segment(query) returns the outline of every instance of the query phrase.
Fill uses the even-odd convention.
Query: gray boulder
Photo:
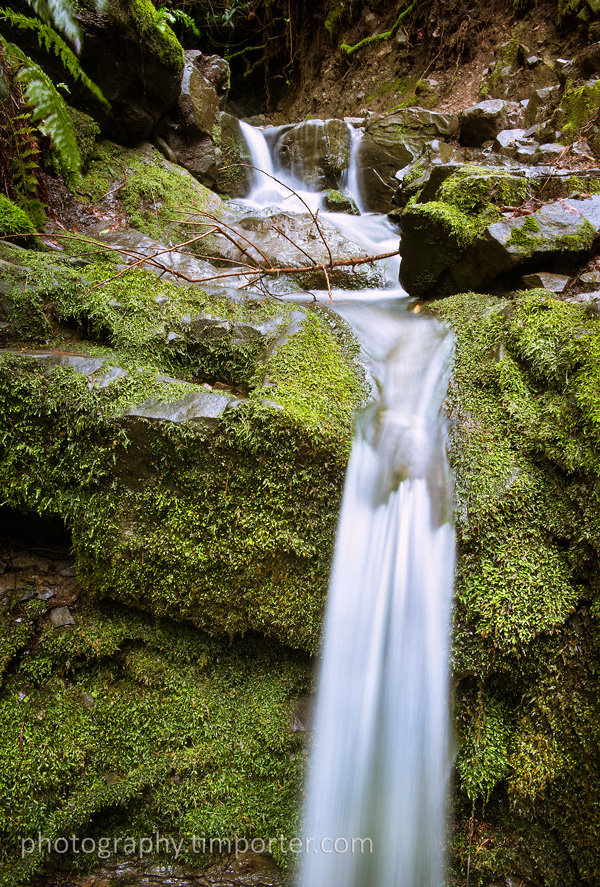
[[[326,188],[338,188],[342,174],[349,167],[350,157],[351,137],[349,127],[343,120],[331,119],[329,120],[312,120],[306,121],[284,132],[279,138],[275,147],[276,155],[282,168],[304,182],[310,187],[319,189]]]
[[[358,151],[359,180],[361,184],[361,196],[368,210],[388,212],[393,208],[393,199],[398,187],[396,172],[410,164],[421,154],[424,148],[434,140],[452,138],[458,134],[458,121],[456,115],[437,113],[420,108],[411,108],[383,117],[374,117],[367,126]]]
[[[453,208],[440,203],[426,204],[424,208],[412,207],[403,215],[402,230],[400,281],[410,295],[428,298],[484,288],[499,278],[551,263],[553,270],[569,270],[569,265],[591,253],[600,231],[600,196],[595,195],[585,199],[566,199],[545,205],[533,214],[516,218],[505,218],[477,231],[473,220]]]
[[[252,171],[248,166],[251,162],[251,156],[241,130],[238,119],[225,112],[221,112],[220,117],[221,134],[220,145],[220,161],[214,186],[218,193],[234,198],[242,198],[247,196],[250,190]]]
[[[165,141],[177,157],[179,163],[206,187],[213,187],[218,177],[221,158],[221,139],[220,110],[227,97],[229,82],[228,63],[216,56],[203,56],[198,50],[188,50],[185,54],[185,65],[183,70],[179,99],[164,132]]]
[[[499,98],[481,102],[459,113],[460,135],[460,143],[465,146],[480,147],[487,141],[494,139],[505,127],[507,120],[507,103]]]

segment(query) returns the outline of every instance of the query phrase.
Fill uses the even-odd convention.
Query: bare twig
[[[299,199],[304,206],[311,217],[324,244],[329,256],[330,266],[333,261],[331,250],[322,230],[317,217],[319,212],[314,213],[301,195],[288,185],[273,175],[251,164],[241,164],[239,163],[221,167],[224,171],[232,166],[249,168],[261,173],[274,181],[283,187]]]

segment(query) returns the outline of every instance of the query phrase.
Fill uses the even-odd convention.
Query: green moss
[[[100,134],[100,127],[92,117],[76,109],[69,107],[68,109],[77,143],[83,169],[86,168],[95,146],[96,140]]]
[[[533,252],[543,239],[535,235],[541,234],[539,224],[533,215],[528,215],[523,224],[518,227],[514,227],[506,246],[515,246],[522,249],[526,252]]]
[[[490,204],[500,206],[521,204],[532,195],[531,188],[526,179],[495,169],[470,165],[459,170],[443,182],[438,192],[438,199],[458,208],[462,211],[471,215],[480,215],[484,213],[491,218],[495,215],[490,209]]]
[[[21,613],[21,644],[0,697],[0,832],[3,844],[3,885],[27,882],[44,858],[36,852],[21,858],[21,838],[37,838],[38,832],[52,840],[66,834],[111,838],[150,836],[154,830],[183,842],[180,861],[198,865],[202,858],[193,852],[193,836],[211,838],[293,836],[298,830],[297,794],[301,786],[304,758],[298,733],[291,733],[290,719],[297,695],[308,690],[311,669],[304,657],[255,638],[232,646],[210,638],[191,628],[138,615],[123,608],[82,604],[76,610],[76,626],[61,631],[52,627],[47,616],[36,619]],[[11,605],[2,613],[6,622],[14,624],[16,612]],[[92,865],[99,860],[92,855],[82,862]]]
[[[404,177],[403,181],[403,185],[406,186],[410,184],[423,175],[424,171],[423,161],[419,160],[412,165],[407,173]]]
[[[435,236],[434,232],[437,227],[443,235],[449,238],[454,246],[460,249],[464,249],[474,241],[478,232],[478,227],[474,219],[470,217],[455,207],[440,201],[430,201],[423,204],[415,203],[407,206],[403,217],[409,218],[417,230],[421,229],[430,236]]]
[[[124,3],[120,0],[110,0],[107,4],[107,14],[118,27],[127,28],[133,25],[143,45],[148,45],[158,56],[166,67],[174,72],[181,72],[184,63],[183,50],[175,35],[164,19],[149,0],[132,0],[128,3]]]
[[[25,210],[15,204],[4,195],[0,193],[0,236],[5,237],[12,235],[32,234],[37,231],[31,218]],[[23,238],[21,235],[18,242],[23,243]]]
[[[564,122],[562,128],[562,140],[567,143],[576,139],[581,129],[596,116],[600,107],[600,81],[596,80],[589,82],[578,88],[567,89],[564,93],[560,108],[564,116]]]
[[[97,202],[111,192],[127,214],[130,225],[141,232],[158,239],[175,238],[175,242],[186,241],[195,234],[185,222],[191,217],[196,219],[196,229],[205,230],[197,214],[206,212],[218,214],[222,202],[215,194],[195,180],[186,170],[169,162],[155,149],[149,146],[143,151],[126,149],[107,141],[97,144],[88,174],[83,178],[80,192],[92,202]],[[197,247],[207,250],[206,241],[200,241]]]
[[[31,265],[28,297],[37,292],[37,336],[59,356],[92,355],[105,361],[94,375],[20,356],[3,355],[0,361],[0,412],[3,420],[0,471],[4,500],[16,507],[63,514],[72,530],[81,579],[88,590],[160,614],[187,619],[212,632],[234,635],[252,628],[298,647],[316,649],[339,504],[352,433],[352,413],[364,394],[364,381],[356,363],[356,350],[342,323],[321,312],[304,314],[290,305],[249,299],[239,304],[194,288],[176,287],[138,269],[111,281],[113,266],[96,262],[85,269],[85,284],[65,260],[26,254],[21,258]],[[247,393],[214,421],[191,423],[151,421],[129,415],[131,406],[156,400],[169,403],[218,383],[226,382]],[[101,382],[106,368],[118,367],[110,383]],[[299,328],[280,339],[293,318]],[[206,386],[166,379],[165,374]]]
[[[463,880],[470,854],[472,883],[481,885],[508,872],[522,879],[534,876],[544,885],[580,883],[597,871],[598,821],[598,758],[592,751],[599,739],[600,708],[596,691],[600,654],[598,558],[600,549],[600,321],[583,308],[539,291],[504,299],[468,294],[452,297],[434,307],[453,327],[456,338],[455,368],[448,403],[451,425],[450,455],[456,481],[459,564],[456,586],[453,647],[458,731],[463,743],[458,763],[457,825],[455,833],[456,877]]]

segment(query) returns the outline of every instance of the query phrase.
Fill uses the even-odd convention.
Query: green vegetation
[[[221,199],[194,179],[186,170],[169,162],[155,149],[148,146],[144,151],[128,149],[108,141],[97,143],[86,174],[83,178],[79,191],[80,195],[94,203],[110,193],[115,196],[133,228],[154,238],[183,242],[210,226],[200,220],[197,215],[206,212],[218,215],[222,203]],[[198,252],[210,252],[210,238],[189,247]],[[186,222],[191,219],[196,221],[194,230]]]
[[[193,853],[193,839],[293,836],[298,829],[298,798],[305,759],[299,734],[291,731],[290,720],[297,696],[309,688],[310,668],[305,657],[255,638],[233,645],[210,638],[189,626],[153,619],[121,607],[84,605],[77,608],[77,625],[56,630],[34,599],[18,607],[13,599],[1,613],[3,643],[12,645],[12,668],[5,674],[0,703],[0,832],[3,844],[3,885],[11,887],[29,879],[45,856],[34,852],[21,859],[21,838],[47,836],[51,840],[74,833],[112,840],[152,835],[157,827],[162,835],[183,842],[179,862],[202,864],[201,843]],[[73,864],[97,865],[98,856],[73,857]],[[272,847],[282,866],[289,865],[289,857],[277,853],[278,843]]]
[[[30,217],[24,210],[17,206],[4,195],[0,193],[0,236],[5,237],[12,235],[34,234],[35,227]],[[23,242],[22,237],[20,237],[19,242]]]
[[[90,593],[193,622],[208,631],[233,636],[252,628],[296,647],[316,649],[339,502],[351,439],[353,411],[363,397],[364,385],[346,329],[318,313],[294,312],[292,306],[249,299],[239,304],[192,289],[176,287],[138,269],[92,290],[90,284],[114,274],[114,266],[96,262],[85,269],[85,284],[64,264],[17,253],[30,266],[26,292],[17,267],[9,298],[15,303],[9,321],[18,340],[52,346],[61,354],[87,354],[106,361],[90,380],[89,371],[13,355],[0,357],[1,476],[5,503],[63,515],[72,531],[81,581]],[[130,407],[141,404],[169,404],[207,391],[196,384],[228,383],[250,395],[239,400],[212,390],[230,408],[213,419],[179,423],[136,417]],[[112,366],[119,370],[107,385],[100,380]],[[287,341],[277,339],[294,318]],[[176,384],[163,374],[192,382]]]
[[[451,460],[456,480],[459,556],[454,623],[454,669],[457,681],[456,708],[461,748],[457,764],[459,783],[454,850],[459,881],[471,856],[471,883],[481,885],[512,872],[525,879],[534,873],[546,884],[574,884],[595,877],[598,821],[590,812],[598,805],[598,759],[595,753],[600,715],[598,689],[600,589],[595,571],[600,551],[600,319],[580,306],[566,303],[542,290],[503,299],[471,294],[455,296],[435,305],[435,311],[452,325],[456,338],[455,368],[449,396]]]
[[[342,43],[339,50],[348,58],[365,46],[393,39],[402,23],[410,17],[419,4],[421,0],[414,0],[407,8],[400,12],[390,30],[386,32],[368,36],[353,46]]]
[[[597,116],[600,109],[600,81],[596,80],[585,84],[578,88],[570,88],[565,91],[560,108],[564,116],[564,122],[562,128],[562,138],[565,143],[573,142],[578,136],[581,129],[590,121]]]

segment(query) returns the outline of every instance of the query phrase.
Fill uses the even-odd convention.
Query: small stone
[[[23,603],[33,599],[37,597],[37,593],[36,593],[35,589],[28,589],[22,593],[19,597],[19,603]]]
[[[543,272],[523,276],[522,280],[526,287],[530,289],[543,288],[549,291],[559,293],[563,291],[569,282],[570,278],[568,276]]]
[[[55,588],[46,587],[39,591],[37,595],[37,599],[44,601],[50,599],[56,595],[57,589]]]
[[[75,576],[75,567],[73,563],[68,561],[62,561],[57,564],[57,571],[59,575],[63,578],[70,578]]]
[[[528,67],[532,68],[535,67],[540,64],[542,60],[538,56],[533,55],[529,57],[526,60]]]
[[[600,284],[600,271],[592,271],[586,272],[581,275],[579,279],[581,283],[588,284]]]
[[[87,692],[82,692],[82,699],[83,705],[87,710],[91,710],[95,704],[95,699],[92,694]]]
[[[71,615],[68,607],[58,607],[51,611],[51,621],[54,627],[64,627],[74,625],[75,621]]]

